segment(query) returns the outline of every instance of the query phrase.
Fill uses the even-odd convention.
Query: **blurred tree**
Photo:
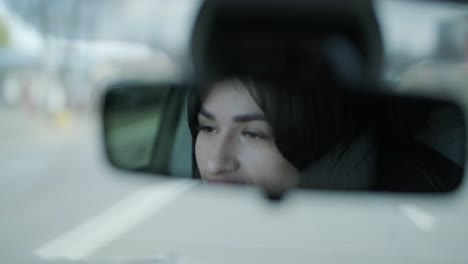
[[[5,47],[9,45],[10,39],[10,35],[8,27],[4,21],[4,20],[1,16],[0,18],[0,47]]]

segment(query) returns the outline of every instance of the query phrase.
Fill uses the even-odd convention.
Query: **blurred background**
[[[180,72],[179,66],[186,58],[184,52],[189,35],[190,27],[198,1],[123,1],[102,1],[86,0],[82,1],[40,0],[0,0],[0,157],[1,177],[0,208],[15,196],[28,194],[31,188],[52,175],[62,174],[66,171],[57,171],[58,163],[79,166],[101,162],[98,115],[101,96],[107,84],[123,79],[144,79],[159,80],[163,78],[172,78]],[[74,157],[83,147],[92,145],[93,150],[79,161]]]

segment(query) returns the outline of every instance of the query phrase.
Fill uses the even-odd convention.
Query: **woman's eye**
[[[199,132],[207,133],[211,133],[215,132],[215,128],[213,126],[205,125],[200,125],[198,129]]]
[[[243,131],[242,134],[247,137],[253,139],[265,139],[268,137],[263,133],[251,131]]]

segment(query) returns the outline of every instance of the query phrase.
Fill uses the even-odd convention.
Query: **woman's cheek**
[[[250,178],[255,182],[260,182],[265,180],[265,178],[269,178],[269,175],[274,172],[275,156],[269,148],[258,148],[250,146],[251,147],[244,147],[241,155],[240,156],[242,160],[243,168]]]
[[[244,167],[252,181],[265,188],[272,189],[280,189],[289,188],[294,185],[297,180],[298,172],[296,168],[282,156],[277,148],[274,145],[266,148],[252,148],[243,155]]]

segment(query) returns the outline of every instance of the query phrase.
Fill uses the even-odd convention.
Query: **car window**
[[[325,153],[333,160],[344,157],[348,161],[341,166],[328,162],[305,165],[297,154],[293,164],[304,165],[299,179],[295,184],[303,189],[287,189],[287,195],[277,194],[285,191],[261,182],[257,188],[241,185],[235,180],[211,179],[212,184],[194,178],[194,150],[187,106],[187,92],[195,89],[187,80],[196,74],[190,51],[192,29],[204,0],[104,0],[100,1],[86,0],[0,0],[0,235],[0,263],[123,263],[127,262],[196,263],[303,263],[317,262],[344,263],[465,263],[468,256],[466,252],[466,150],[468,7],[463,1],[372,0],[382,40],[381,74],[383,95],[364,92],[350,105],[361,109],[379,130],[381,149],[368,150],[369,136],[375,131],[367,130],[350,145],[346,157],[339,149]],[[384,177],[376,181],[364,176],[369,167],[352,167],[362,161],[375,162],[362,153],[372,153],[381,158],[378,169]],[[326,58],[331,61],[356,56],[339,38],[326,43],[342,52]],[[251,142],[265,137],[258,131],[242,130],[241,139]],[[267,63],[249,64],[248,70],[259,70],[255,66],[282,67],[280,55]],[[288,46],[288,37],[256,50],[273,51]],[[233,52],[219,61],[232,61],[246,59]],[[346,179],[328,176],[351,173]],[[198,125],[197,130],[212,131],[210,127]],[[278,170],[290,172],[288,166],[277,166]],[[105,106],[110,94],[115,94],[114,100]],[[358,64],[346,64],[344,69],[352,69]],[[263,169],[265,162],[251,162]],[[280,154],[295,151],[281,148]],[[116,115],[104,115],[107,109]],[[246,56],[261,61],[266,58]],[[275,166],[284,160],[274,159]],[[298,62],[307,56],[296,56]],[[345,70],[342,78],[350,77]],[[287,8],[277,13],[287,13]]]

